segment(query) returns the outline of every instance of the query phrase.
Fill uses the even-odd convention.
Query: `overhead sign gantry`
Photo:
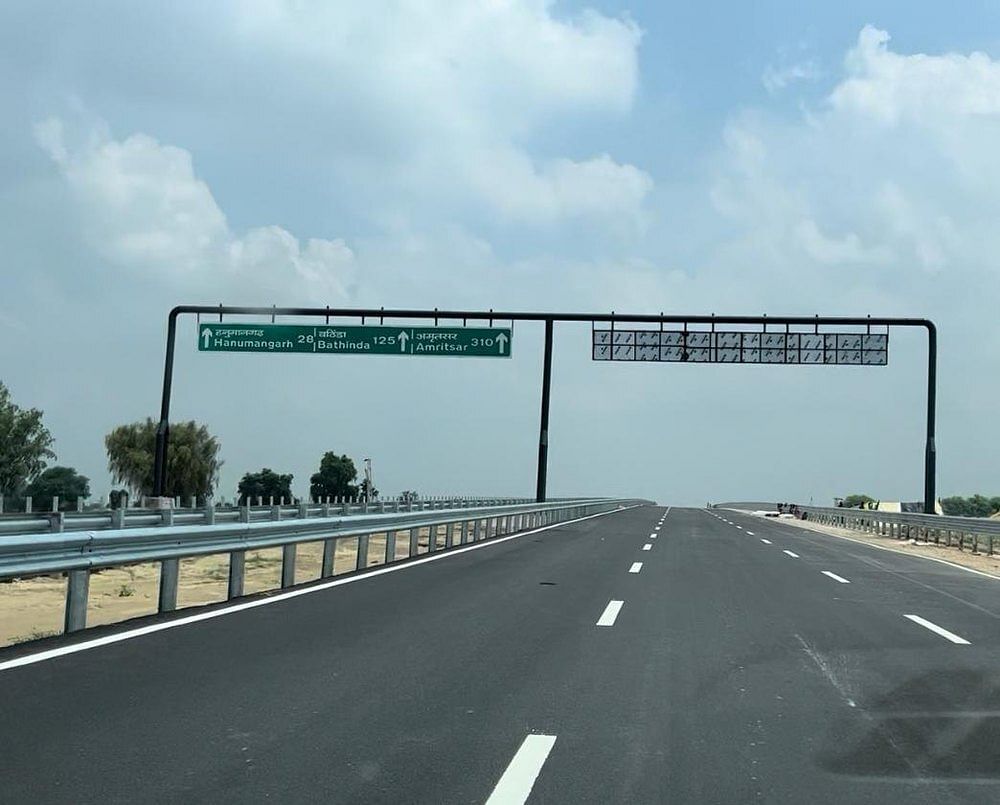
[[[641,363],[880,366],[888,364],[889,331],[894,327],[923,328],[928,335],[926,429],[924,476],[924,512],[935,513],[935,432],[937,340],[934,322],[920,318],[879,317],[644,315],[470,311],[248,307],[187,305],[175,307],[169,314],[163,388],[154,465],[154,494],[162,497],[166,488],[166,458],[169,439],[169,414],[177,320],[182,314],[199,316],[198,345],[199,352],[308,353],[316,354],[510,358],[514,327],[494,327],[493,322],[537,322],[545,325],[536,493],[537,500],[545,501],[546,493],[549,412],[554,322],[591,323],[591,356],[594,361]],[[275,323],[275,317],[325,318],[322,326]],[[224,321],[225,316],[270,316],[271,324]],[[434,326],[413,326],[408,320],[433,320]],[[331,319],[360,320],[360,324],[331,323]],[[462,326],[437,326],[440,321],[461,322]],[[218,322],[201,322],[201,316],[218,316]],[[488,323],[488,327],[468,327],[469,322]],[[365,324],[371,318],[378,319],[379,326]],[[385,324],[387,318],[400,324]]]

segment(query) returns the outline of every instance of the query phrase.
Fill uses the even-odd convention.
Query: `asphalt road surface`
[[[7,803],[173,802],[552,803],[1000,803],[1000,582],[959,569],[727,511],[642,507],[437,555],[296,596],[32,662],[24,648],[0,652],[0,801]]]

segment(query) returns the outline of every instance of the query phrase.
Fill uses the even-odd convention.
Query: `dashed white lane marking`
[[[746,530],[747,535],[754,536],[754,532],[752,532],[748,530],[747,532]]]
[[[623,606],[624,602],[620,600],[611,600],[606,607],[596,624],[598,626],[613,626]]]
[[[740,530],[744,530],[743,529],[742,527],[737,525],[736,528]]]
[[[529,734],[524,740],[487,800],[485,805],[523,805],[527,800],[544,763],[556,741],[556,736],[535,734]]]
[[[840,583],[849,585],[850,581],[830,571],[823,570],[822,573],[832,579]]]
[[[650,551],[652,547],[652,543],[647,543],[643,545],[642,550],[645,551]]]
[[[969,641],[919,616],[911,614],[905,614],[904,617],[914,622],[956,644],[963,645],[970,645]]]
[[[764,538],[761,538],[760,541],[765,544],[771,545],[773,543],[769,540]]]
[[[638,574],[641,570],[643,563],[641,562],[633,562],[628,572],[631,573]]]
[[[799,555],[789,550],[786,549],[782,552],[789,556],[793,558],[799,558]]]
[[[656,538],[657,534],[655,533],[651,533],[649,536],[649,538],[654,539]]]

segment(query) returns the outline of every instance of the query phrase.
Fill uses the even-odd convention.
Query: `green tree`
[[[359,495],[362,499],[370,501],[378,499],[379,492],[377,488],[370,484],[367,478],[364,478],[361,482],[358,488]]]
[[[849,508],[857,508],[863,504],[867,506],[868,503],[874,502],[874,498],[864,494],[853,494],[846,496],[843,500],[843,506]]]
[[[171,424],[166,464],[166,496],[186,498],[194,496],[202,500],[210,497],[217,483],[222,462],[219,458],[220,444],[208,431],[206,427],[193,421]],[[115,483],[125,484],[136,497],[152,495],[156,422],[148,417],[145,421],[119,426],[105,437],[109,468]]]
[[[45,470],[30,483],[25,490],[25,495],[31,495],[33,508],[43,511],[51,511],[54,496],[58,496],[61,508],[75,508],[78,498],[87,498],[90,494],[88,478],[78,474],[74,468],[60,466],[56,466]]]
[[[323,455],[318,472],[312,475],[310,479],[310,493],[313,499],[324,499],[328,497],[355,497],[358,493],[358,487],[353,483],[357,477],[357,473],[353,460],[345,455],[338,456],[335,452],[330,451]]]
[[[946,497],[941,500],[942,509],[945,515],[952,516],[977,517],[988,517],[1000,510],[1000,497],[987,497],[980,494],[975,494],[969,497],[957,496]]]
[[[266,504],[272,496],[277,503],[283,497],[288,501],[292,501],[291,485],[293,478],[292,474],[278,474],[268,468],[263,468],[260,472],[252,473],[246,473],[240,481],[238,487],[240,498],[240,505],[254,504],[259,496]]]
[[[9,389],[0,381],[0,494],[9,495],[19,493],[25,484],[44,470],[48,459],[55,459],[55,453],[50,449],[54,440],[42,423],[42,412],[37,409],[22,409],[12,402]]]
[[[404,503],[415,502],[419,499],[419,493],[414,490],[404,490],[399,496],[399,501]]]

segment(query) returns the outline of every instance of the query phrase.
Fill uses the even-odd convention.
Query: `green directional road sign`
[[[199,326],[198,351],[225,352],[401,355],[510,358],[512,343],[512,330],[508,328],[366,326],[323,325],[319,326],[264,324],[214,324],[204,323]]]

